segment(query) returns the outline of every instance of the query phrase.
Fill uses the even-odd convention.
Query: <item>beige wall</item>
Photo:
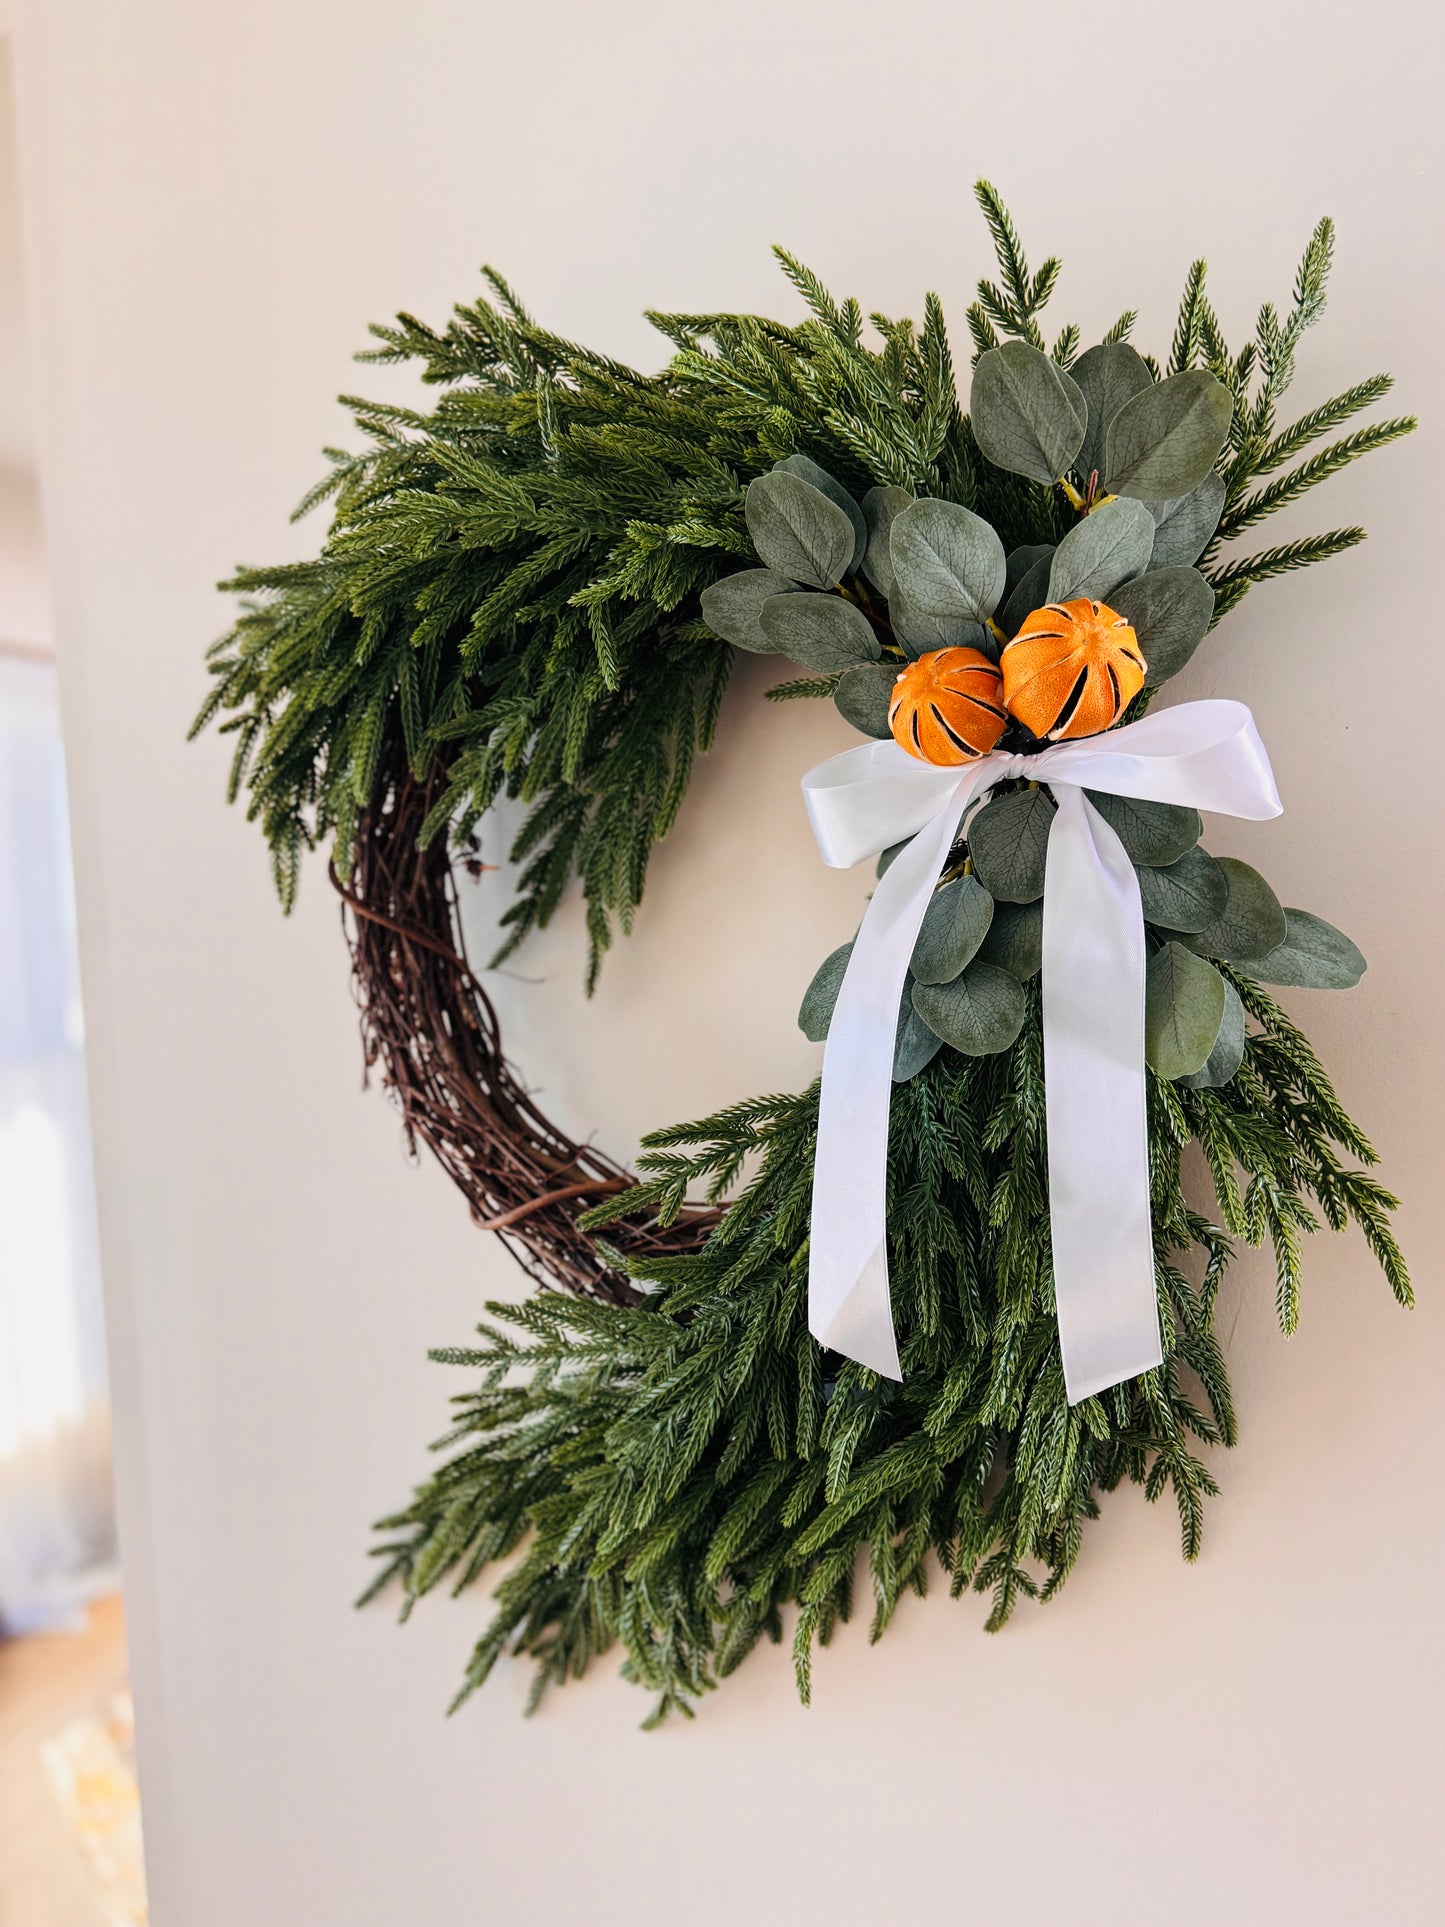
[[[0,0],[0,651],[14,659],[47,655],[51,645],[51,624],[40,507],[25,318],[20,181],[9,0]]]
[[[1441,754],[1438,38],[1425,5],[1164,5],[761,4],[267,0],[227,9],[164,0],[32,0],[20,23],[22,122],[76,831],[149,1837],[158,1927],[374,1927],[396,1922],[955,1921],[1407,1923],[1439,1920],[1441,1466]],[[519,1668],[448,1724],[440,1713],[486,1605],[431,1601],[403,1633],[380,1611],[350,1615],[370,1518],[402,1494],[454,1388],[423,1348],[464,1337],[483,1299],[519,1282],[433,1170],[406,1167],[392,1114],[365,1097],[334,906],[318,871],[289,925],[274,912],[259,837],[221,803],[224,745],[182,746],[230,563],[305,551],[320,531],[283,522],[341,424],[332,393],[394,382],[348,364],[365,322],[403,304],[434,318],[494,259],[550,321],[618,354],[656,360],[642,307],[790,306],[765,250],[778,237],[866,305],[907,312],[938,286],[958,330],[986,245],[967,185],[985,170],[1004,188],[1034,249],[1066,252],[1061,311],[1100,331],[1127,300],[1162,343],[1190,253],[1207,251],[1224,320],[1242,334],[1264,294],[1282,294],[1316,214],[1336,214],[1343,244],[1331,315],[1306,352],[1302,403],[1388,365],[1425,432],[1330,487],[1327,514],[1372,526],[1368,548],[1252,597],[1189,675],[1189,690],[1249,700],[1271,748],[1289,813],[1277,826],[1218,826],[1214,847],[1259,857],[1289,895],[1345,924],[1373,960],[1361,994],[1292,999],[1386,1153],[1424,1303],[1404,1317],[1352,1238],[1312,1248],[1304,1330],[1288,1347],[1273,1332],[1267,1267],[1241,1263],[1223,1315],[1243,1421],[1199,1567],[1182,1566],[1167,1510],[1115,1499],[1060,1604],[986,1640],[975,1604],[911,1603],[877,1652],[856,1626],[821,1661],[813,1711],[796,1708],[784,1655],[760,1655],[686,1729],[639,1735],[640,1701],[604,1672],[523,1725]],[[583,1012],[575,916],[535,946],[502,996],[526,1068],[573,1122],[622,1150],[643,1128],[811,1071],[791,1013],[813,963],[848,931],[864,883],[816,868],[795,794],[798,773],[845,732],[822,712],[764,708],[750,673],[595,1010]]]

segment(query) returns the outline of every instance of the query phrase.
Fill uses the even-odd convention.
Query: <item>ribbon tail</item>
[[[901,1378],[890,1300],[886,1239],[888,1133],[894,1051],[900,1003],[915,940],[965,807],[998,773],[990,758],[963,776],[944,806],[903,849],[879,881],[858,932],[828,1033],[823,1064],[813,1185],[809,1271],[809,1329],[818,1342],[892,1379]]]
[[[1043,930],[1043,1029],[1052,1252],[1058,1322],[1067,1396],[1071,1404],[1159,1365],[1163,1355],[1158,1317],[1150,1198],[1146,1075],[1144,1065],[1145,940],[1137,877],[1118,837],[1077,786],[1049,777],[1058,805],[1048,845]]]
[[[810,1333],[822,1345],[873,1370],[884,1377],[898,1381],[902,1375],[891,1311],[891,1299],[885,1238],[867,1258],[850,1283],[846,1282],[846,1266],[840,1274],[833,1265],[825,1268],[825,1282],[833,1282],[831,1311],[815,1301],[810,1273]],[[839,1297],[836,1285],[843,1286]],[[815,1172],[815,1212],[817,1195]]]

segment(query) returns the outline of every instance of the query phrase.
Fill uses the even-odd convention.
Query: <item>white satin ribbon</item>
[[[1021,756],[996,752],[960,770],[926,765],[892,741],[870,741],[818,765],[802,779],[805,802],[824,863],[841,869],[909,839],[878,883],[858,933],[830,1025],[824,1057],[813,1194],[809,1289],[809,1328],[819,1342],[891,1378],[901,1378],[889,1293],[886,1238],[887,1142],[895,1029],[907,969],[920,925],[965,811],[999,782],[1020,776],[1047,783],[1059,805],[1050,829],[1043,914],[1043,1018],[1052,1253],[1059,1330],[1068,1400],[1073,1403],[1161,1363],[1149,1185],[1144,1044],[1145,942],[1137,877],[1117,836],[1086,798],[1083,788],[1262,820],[1282,810],[1270,766],[1248,708],[1232,701],[1185,703],[1100,735]]]

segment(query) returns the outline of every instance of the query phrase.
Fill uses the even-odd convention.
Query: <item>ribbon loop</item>
[[[1050,831],[1044,900],[1043,1012],[1052,1257],[1066,1387],[1070,1404],[1161,1363],[1149,1194],[1144,1031],[1145,939],[1137,877],[1121,842],[1084,794],[1084,788],[1264,820],[1281,812],[1268,759],[1246,706],[1216,699],[1184,704],[1099,736],[1053,745],[1034,755],[994,753],[959,770],[925,765],[893,742],[869,742],[820,764],[802,780],[806,805],[824,863],[845,868],[896,844],[907,844],[879,881],[854,943],[825,1047],[813,1194],[809,1289],[809,1328],[818,1341],[892,1378],[901,1377],[889,1292],[886,1237],[887,1144],[892,1062],[899,1005],[918,930],[966,809],[1000,782],[1021,776],[1049,783],[1059,804]]]

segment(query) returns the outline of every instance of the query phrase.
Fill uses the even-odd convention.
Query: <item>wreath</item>
[[[789,1622],[800,1694],[867,1568],[875,1638],[940,1567],[952,1592],[989,1595],[988,1629],[1063,1587],[1103,1497],[1127,1481],[1176,1502],[1185,1558],[1197,1557],[1212,1476],[1200,1449],[1235,1441],[1235,1416],[1213,1312],[1236,1242],[1272,1247],[1281,1331],[1298,1321],[1303,1233],[1357,1223],[1401,1305],[1412,1296],[1372,1152],[1274,988],[1352,986],[1365,962],[1342,932],[1280,900],[1254,868],[1202,849],[1199,806],[1264,817],[1277,810],[1266,756],[1243,706],[1220,700],[1154,708],[1155,693],[1254,584],[1338,554],[1364,538],[1351,526],[1238,556],[1236,540],[1414,420],[1341,429],[1392,386],[1379,374],[1285,423],[1279,415],[1303,335],[1322,312],[1334,232],[1316,227],[1287,304],[1262,306],[1253,339],[1231,350],[1194,263],[1165,360],[1135,351],[1129,310],[1088,350],[1072,324],[1046,345],[1041,322],[1060,263],[1030,269],[1007,209],[987,182],[976,190],[999,260],[967,314],[974,355],[964,414],[940,301],[927,296],[921,327],[836,301],[792,255],[776,251],[809,316],[795,326],[750,314],[650,315],[673,352],[651,376],[548,333],[499,277],[440,332],[403,313],[361,360],[414,362],[442,394],[431,412],[350,400],[364,452],[328,451],[332,528],[315,560],[237,574],[242,613],[209,658],[214,683],[195,728],[219,718],[289,909],[306,851],[329,844],[366,1048],[415,1145],[425,1145],[542,1288],[520,1305],[490,1304],[475,1345],[431,1354],[470,1373],[435,1471],[381,1527],[375,1592],[463,1591],[500,1565],[495,1617],[473,1652],[458,1702],[511,1650],[537,1662],[532,1703],[618,1641],[657,1718],[682,1711]],[[825,860],[878,855],[878,884],[859,932],[824,961],[802,999],[801,1028],[827,1043],[822,1083],[650,1135],[635,1174],[551,1124],[506,1059],[495,1012],[461,936],[456,873],[476,869],[489,808],[502,794],[526,802],[504,957],[578,885],[586,901],[589,989],[715,731],[735,648],[789,657],[800,669],[770,699],[831,698],[864,740],[806,780]],[[1209,1209],[1188,1195],[1180,1160],[1197,1144],[1213,1180]]]

